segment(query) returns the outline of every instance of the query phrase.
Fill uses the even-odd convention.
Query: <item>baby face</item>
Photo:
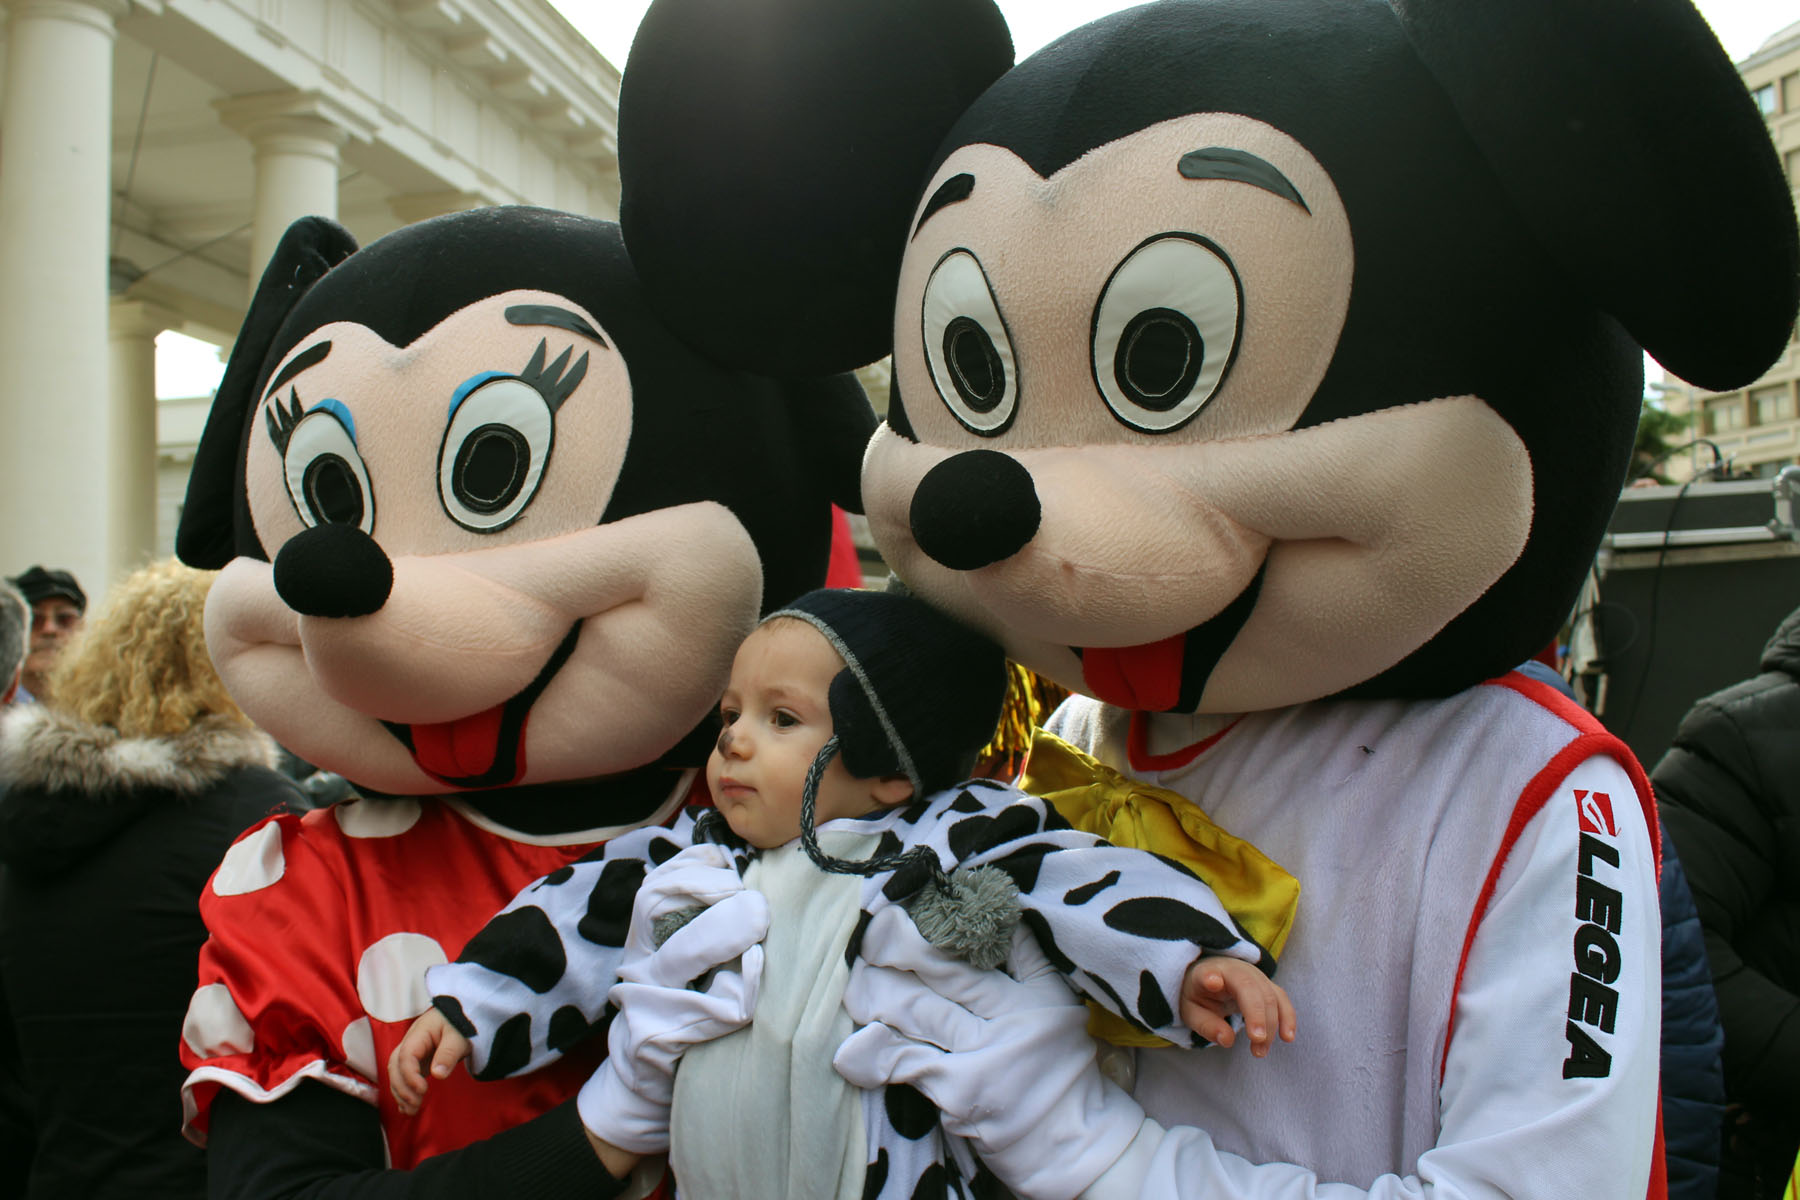
[[[797,619],[780,619],[759,627],[739,646],[720,708],[723,730],[707,764],[707,782],[716,805],[735,834],[753,846],[767,850],[799,837],[801,798],[807,771],[833,731],[828,702],[829,683],[846,665],[819,630]],[[815,823],[864,814],[880,806],[873,781],[856,780],[835,756],[821,778],[816,801]]]

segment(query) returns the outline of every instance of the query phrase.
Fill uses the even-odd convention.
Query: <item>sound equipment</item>
[[[1585,680],[1590,702],[1605,725],[1629,745],[1647,769],[1653,766],[1668,747],[1679,721],[1695,700],[1758,673],[1761,650],[1779,622],[1800,604],[1800,541],[1796,541],[1796,498],[1800,496],[1800,468],[1788,467],[1775,478],[1628,489],[1620,498],[1597,560],[1598,600],[1576,618],[1591,618],[1598,647],[1598,677]]]

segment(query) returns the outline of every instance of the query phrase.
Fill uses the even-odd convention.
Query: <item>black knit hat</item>
[[[828,697],[833,729],[846,770],[856,779],[906,774],[918,799],[966,778],[980,749],[995,735],[1008,683],[1003,652],[996,643],[908,593],[822,588],[805,594],[766,619],[799,619],[820,630],[847,665],[832,681]]]
[[[926,847],[850,862],[823,853],[814,828],[818,784],[833,757],[841,755],[848,774],[863,779],[903,774],[912,782],[914,800],[921,800],[967,776],[980,749],[994,736],[1008,686],[1003,652],[997,644],[907,593],[822,588],[808,593],[764,620],[795,619],[815,627],[847,664],[830,683],[827,700],[834,730],[812,763],[804,783],[800,818],[801,840],[805,852],[822,870],[871,876],[915,858],[942,887],[949,887],[933,851]]]
[[[62,597],[72,602],[79,611],[86,612],[87,597],[71,573],[58,569],[47,569],[40,565],[34,565],[21,574],[7,580],[18,589],[29,603],[34,605],[51,597]]]

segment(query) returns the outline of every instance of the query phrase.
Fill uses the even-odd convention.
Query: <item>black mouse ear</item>
[[[1769,135],[1742,81],[1701,17],[1686,0],[1394,0],[1410,40],[1460,113],[1462,120],[1531,228],[1581,285],[1666,367],[1689,381],[1714,390],[1742,385],[1757,376],[1782,351],[1795,318],[1800,261],[1793,204]]]
[[[619,108],[620,219],[630,257],[659,315],[689,343],[725,365],[785,377],[843,372],[883,356],[891,342],[892,305],[907,229],[929,163],[957,116],[1013,62],[1010,34],[991,0],[655,0],[639,25],[622,80]]]
[[[240,330],[196,450],[176,538],[176,552],[181,561],[195,568],[219,569],[238,555],[235,522],[242,516],[242,455],[248,421],[256,406],[256,390],[272,343],[293,306],[322,276],[358,249],[352,236],[341,226],[325,218],[307,217],[293,223],[280,240],[263,275]]]

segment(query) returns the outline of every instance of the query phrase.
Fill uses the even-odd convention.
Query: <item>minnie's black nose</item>
[[[958,454],[934,466],[922,479],[910,506],[910,522],[915,541],[930,558],[953,570],[972,571],[1006,559],[1021,551],[1037,532],[1042,512],[1029,471],[1015,459],[994,450],[975,450]]]
[[[325,524],[305,530],[284,544],[273,562],[273,582],[279,597],[293,610],[305,616],[340,618],[367,616],[380,610],[389,596],[393,581],[392,564],[378,543],[354,525]]]

